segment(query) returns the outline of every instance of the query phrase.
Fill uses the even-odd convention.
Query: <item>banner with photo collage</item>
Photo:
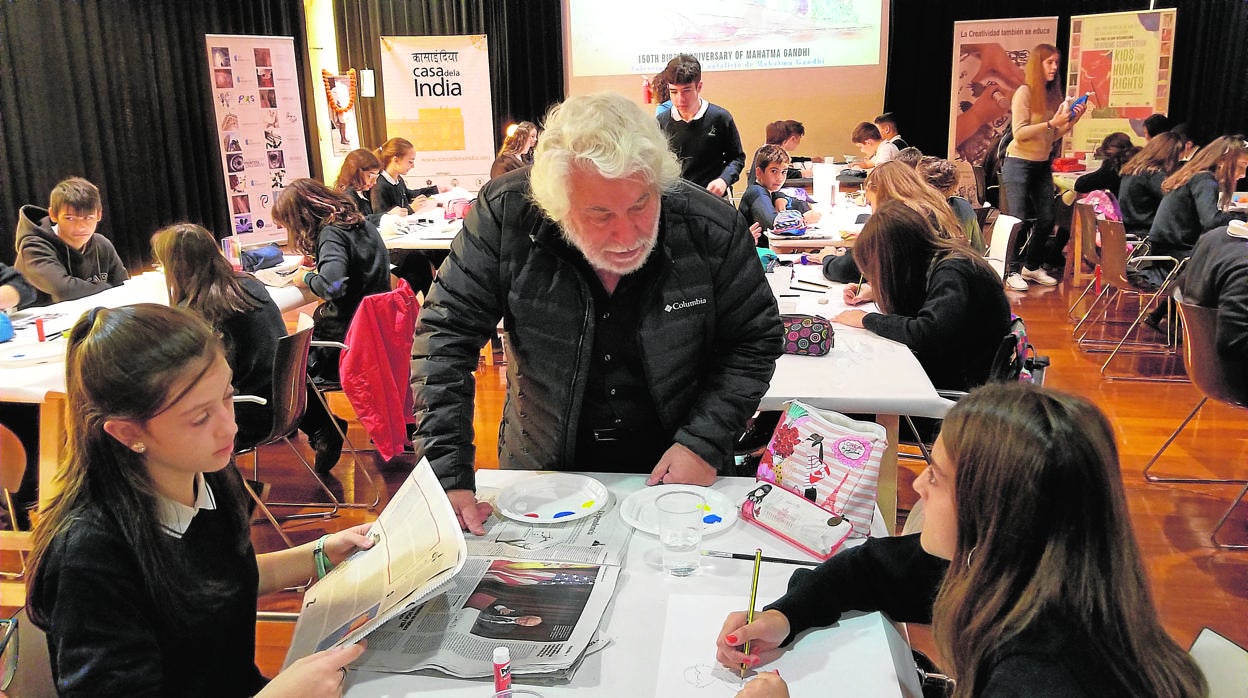
[[[955,22],[952,74],[952,90],[948,154],[959,170],[959,195],[975,203],[977,198],[973,167],[982,164],[985,156],[1010,123],[1011,100],[1015,91],[1024,81],[1023,68],[1034,46],[1041,43],[1056,44],[1057,17],[1039,17],[964,21]]]
[[[1070,55],[1067,61],[1067,96],[1072,98],[1089,93],[1089,111],[1075,126],[1063,147],[1063,156],[1082,158],[1096,150],[1105,136],[1115,132],[1127,133],[1139,146],[1145,143],[1143,121],[1154,113],[1168,113],[1176,15],[1176,9],[1075,16],[1071,20]]]
[[[211,35],[206,35],[206,49],[215,107],[215,120],[234,238],[242,245],[271,241],[286,242],[286,233],[273,222],[270,212],[277,195],[292,180],[310,176],[310,172],[293,38],[238,35]]]

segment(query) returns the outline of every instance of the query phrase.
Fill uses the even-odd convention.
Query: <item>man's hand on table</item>
[[[462,529],[479,536],[485,533],[483,524],[492,512],[491,504],[477,501],[473,490],[459,490],[447,490],[446,494],[455,512]]]
[[[688,448],[676,442],[662,456],[647,481],[646,485],[669,484],[689,484],[709,486],[715,482],[718,474],[714,467],[709,464]]]

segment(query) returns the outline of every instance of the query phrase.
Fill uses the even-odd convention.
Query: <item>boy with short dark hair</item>
[[[669,61],[665,73],[672,105],[671,109],[658,115],[657,119],[681,165],[681,176],[718,196],[724,196],[739,177],[744,167],[745,157],[739,133],[731,114],[721,107],[710,103],[700,97],[702,86],[700,61],[689,54],[680,54]]]
[[[894,159],[899,151],[895,145],[883,139],[879,129],[871,122],[860,122],[851,133],[851,139],[867,159],[855,164],[862,169],[870,169],[884,162]]]
[[[742,195],[739,204],[739,209],[750,224],[757,223],[761,229],[772,229],[778,210],[795,210],[802,213],[807,226],[819,221],[820,213],[812,210],[807,202],[799,199],[792,199],[779,192],[785,181],[785,176],[790,160],[788,152],[778,145],[768,144],[759,148],[754,157],[754,181]],[[760,237],[755,240],[761,246],[766,246],[766,238]]]
[[[75,177],[60,182],[52,191],[48,210],[28,204],[20,208],[16,236],[17,259],[15,266],[40,293],[35,305],[45,305],[84,297],[121,284],[130,277],[110,240],[94,232],[102,217],[101,197],[98,188],[87,180]]]
[[[891,112],[886,112],[881,114],[874,119],[874,123],[879,131],[883,140],[891,143],[900,150],[910,147],[907,141],[902,138],[898,131],[895,115]]]

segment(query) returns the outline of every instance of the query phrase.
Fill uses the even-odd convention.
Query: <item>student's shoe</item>
[[[1028,281],[1034,282],[1044,286],[1056,286],[1059,282],[1042,269],[1036,269],[1034,270],[1023,267],[1020,273],[1022,278]]]
[[[1015,272],[1008,275],[1005,280],[1005,285],[1010,289],[1015,291],[1024,292],[1028,290],[1029,286],[1028,282],[1017,272]]]
[[[319,475],[326,475],[330,473],[340,458],[344,441],[339,429],[335,429],[331,426],[314,435],[309,435],[309,441],[315,453],[314,470]],[[349,426],[346,421],[335,416],[334,418],[343,433]]]

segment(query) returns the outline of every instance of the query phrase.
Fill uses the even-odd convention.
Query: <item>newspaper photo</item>
[[[465,539],[454,512],[441,486],[426,460],[422,459],[375,521],[369,533],[377,541],[373,547],[354,554],[307,590],[285,665],[314,652],[357,641],[410,605],[421,603],[462,569],[467,559]]]

